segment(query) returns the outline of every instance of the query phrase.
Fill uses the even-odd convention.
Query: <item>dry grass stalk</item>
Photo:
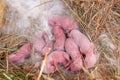
[[[2,27],[3,23],[3,19],[5,10],[5,6],[3,2],[3,0],[0,0],[0,29]]]

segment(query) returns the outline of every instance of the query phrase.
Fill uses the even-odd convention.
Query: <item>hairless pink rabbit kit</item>
[[[71,71],[76,71],[81,70],[83,66],[84,67],[90,68],[94,66],[97,60],[97,55],[94,43],[89,40],[87,36],[80,31],[80,27],[75,20],[70,14],[65,7],[61,0],[50,0],[52,1],[46,0],[4,0],[5,3],[7,7],[7,12],[6,10],[5,17],[6,21],[3,27],[3,32],[8,34],[13,33],[17,35],[27,37],[25,38],[29,41],[28,42],[24,44],[16,51],[12,53],[9,53],[8,57],[8,61],[10,62],[19,64],[20,63],[25,63],[26,59],[26,57],[30,56],[31,57],[33,61],[31,63],[36,65],[37,64],[40,68],[42,64],[41,62],[44,58],[47,53],[48,53],[45,63],[43,71],[43,73],[49,74],[47,73],[53,73],[57,71],[57,67],[60,65],[64,66],[66,70]]]

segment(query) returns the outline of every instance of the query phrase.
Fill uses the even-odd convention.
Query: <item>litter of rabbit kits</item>
[[[81,15],[77,16],[76,21],[71,14],[73,14],[75,18],[77,13],[70,13],[74,11],[70,8],[64,0],[51,0],[53,1],[47,0],[34,0],[36,1],[31,0],[27,0],[27,3],[23,0],[18,1],[14,0],[8,1],[10,0],[5,0],[6,10],[6,11],[4,15],[5,22],[1,30],[1,36],[5,36],[3,37],[8,39],[7,40],[1,39],[3,42],[7,41],[6,43],[10,45],[6,45],[2,44],[2,47],[6,48],[7,46],[8,53],[6,53],[7,59],[5,60],[11,64],[18,63],[14,65],[19,65],[20,63],[23,67],[27,64],[31,64],[37,66],[38,70],[38,72],[40,68],[41,70],[42,60],[44,60],[44,56],[48,53],[48,55],[46,59],[46,62],[44,66],[43,73],[55,73],[51,75],[57,74],[62,76],[61,77],[62,79],[64,74],[69,75],[65,73],[67,72],[62,71],[63,75],[58,71],[58,66],[61,65],[65,68],[68,73],[72,73],[70,75],[77,74],[82,72],[80,71],[85,71],[81,73],[90,76],[86,78],[95,78],[94,74],[86,68],[93,68],[93,72],[95,73],[97,68],[99,67],[95,65],[97,61],[98,57],[96,49],[100,47],[100,46],[95,47],[97,43],[95,40],[95,38],[97,39],[96,35],[100,35],[98,33],[94,35],[90,34],[86,36],[87,33],[95,33],[94,27],[95,27],[97,25],[88,24],[87,25],[85,17],[89,14],[86,12],[83,17],[80,17],[81,16]],[[90,2],[84,1],[78,1],[81,6],[81,9],[77,6],[76,2],[70,0],[69,5],[71,5],[76,4],[75,7],[78,7],[80,11],[82,9],[84,10],[88,9],[85,7],[91,6]],[[91,3],[97,3],[101,4],[105,2],[92,1],[91,0]],[[87,26],[92,25],[93,27],[87,27]],[[85,26],[86,26],[86,31],[84,30]],[[14,36],[10,34],[18,35]],[[74,44],[74,47],[70,46]],[[75,73],[75,71],[78,71],[78,73]],[[80,77],[82,74],[78,76],[81,78],[83,77]],[[81,18],[82,22],[81,23],[80,19]],[[80,31],[80,27],[82,29],[81,31]],[[7,33],[6,35],[2,33]],[[71,76],[71,80],[72,78],[74,76]],[[45,75],[41,76],[43,77],[44,76],[45,78]],[[95,5],[97,4],[93,4],[93,6]],[[85,13],[81,12],[81,14]],[[80,32],[83,30],[84,32]],[[63,77],[66,78],[67,79],[68,77]],[[98,29],[100,29],[99,26]],[[98,62],[97,65],[99,65]],[[90,19],[89,17],[88,20]],[[95,36],[94,38],[92,37]],[[26,38],[24,39],[21,38]],[[50,48],[51,50],[48,49]],[[4,52],[5,54],[5,49]],[[4,60],[4,55],[3,58]]]

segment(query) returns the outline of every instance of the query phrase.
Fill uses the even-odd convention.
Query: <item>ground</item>
[[[66,7],[74,17],[79,24],[82,32],[95,44],[97,52],[98,52],[99,56],[99,58],[96,64],[93,68],[89,69],[85,69],[85,68],[77,72],[72,72],[64,71],[61,66],[56,73],[47,75],[43,74],[41,75],[41,79],[39,80],[120,80],[120,55],[120,48],[119,50],[120,44],[120,0],[62,0],[64,4]],[[40,70],[34,68],[34,65],[26,66],[29,64],[26,64],[19,66],[12,63],[8,63],[7,56],[9,53],[14,51],[18,49],[26,40],[15,35],[9,34],[11,35],[6,35],[1,33],[0,36],[0,80],[35,80],[38,78],[39,72]],[[4,10],[3,7],[0,6],[0,19],[2,18]],[[4,24],[3,21],[0,21],[0,25]]]

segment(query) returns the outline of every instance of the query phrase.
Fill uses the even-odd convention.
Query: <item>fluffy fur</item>
[[[54,16],[55,15],[69,15],[64,6],[63,5],[62,1],[60,0],[4,0],[4,4],[6,5],[6,10],[4,18],[5,19],[5,23],[2,28],[4,28],[0,31],[7,34],[13,34],[17,35],[21,37],[26,37],[28,41],[32,42],[34,44],[35,41],[33,40],[37,37],[35,36],[42,36],[42,33],[45,32],[46,32],[49,38],[49,41],[47,42],[51,42],[53,39],[51,28],[48,23],[50,17]],[[39,65],[38,63],[41,59],[39,54],[35,52],[34,53],[34,48],[31,53],[32,53],[31,56],[30,60],[26,60],[28,63],[31,62],[35,63],[35,65]],[[40,40],[39,42],[41,42]],[[23,60],[22,62],[24,62]]]
[[[7,10],[5,16],[5,24],[3,28],[3,32],[16,34],[27,37],[29,39],[31,39],[31,36],[33,36],[44,31],[48,33],[50,40],[52,36],[51,34],[51,30],[48,24],[48,18],[53,16],[54,15],[61,15],[65,14],[64,15],[68,14],[65,10],[61,1],[59,0],[4,0],[5,3],[7,7]],[[29,34],[29,38],[28,36]]]

